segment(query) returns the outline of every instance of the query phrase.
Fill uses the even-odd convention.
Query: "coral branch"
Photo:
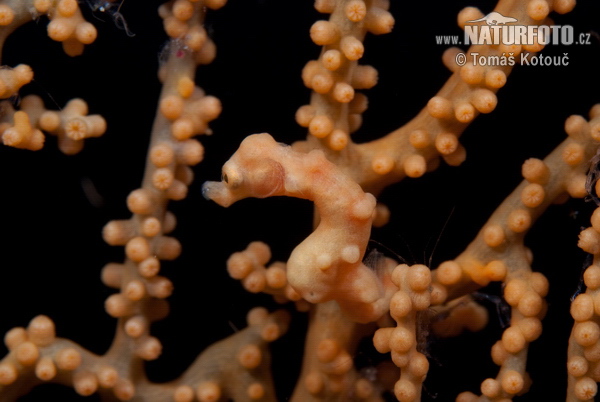
[[[165,277],[158,275],[161,260],[173,260],[181,254],[181,245],[177,239],[164,235],[174,229],[175,217],[166,210],[168,200],[182,200],[187,194],[187,187],[194,178],[189,166],[199,163],[203,156],[203,148],[197,140],[190,139],[193,135],[206,133],[208,129],[207,123],[217,117],[220,112],[220,103],[216,98],[205,96],[203,91],[194,85],[193,78],[198,56],[207,42],[194,47],[180,46],[178,38],[169,44],[167,61],[160,74],[163,81],[163,88],[151,136],[149,151],[142,187],[130,193],[127,202],[128,208],[135,215],[129,220],[111,221],[105,227],[103,235],[108,244],[124,245],[127,259],[123,264],[108,264],[103,271],[104,283],[121,290],[106,300],[105,307],[110,315],[119,319],[117,334],[108,354],[130,366],[134,376],[142,375],[133,369],[141,364],[140,360],[156,360],[162,352],[162,346],[158,339],[150,335],[149,323],[165,317],[167,309],[165,299],[171,295],[173,288],[171,281]],[[204,17],[203,3],[190,4],[190,14],[179,15],[182,24],[198,30]],[[192,123],[186,124],[190,114],[198,115]]]

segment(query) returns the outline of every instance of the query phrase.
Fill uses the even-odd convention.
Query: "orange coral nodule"
[[[513,394],[513,395],[518,393],[523,389],[524,385],[524,380],[522,375],[516,371],[512,370],[508,370],[510,371],[505,372],[501,379],[501,385],[503,390],[509,394]]]
[[[342,82],[338,82],[333,89],[333,98],[337,101],[341,103],[349,103],[353,99],[355,94],[354,92],[354,88],[350,85],[346,83]]]
[[[35,369],[35,373],[36,377],[43,381],[50,381],[55,377],[57,373],[57,369],[52,358],[48,357],[43,357],[37,362]]]
[[[14,18],[14,12],[13,10],[10,6],[3,4],[1,5],[0,6],[0,26],[5,26],[9,25],[13,22]]]
[[[250,384],[247,389],[247,393],[248,397],[252,400],[258,400],[262,399],[265,394],[265,389],[263,385],[257,382],[253,382],[255,383]]]
[[[127,198],[127,204],[128,208],[132,213],[137,214],[150,214],[156,206],[155,203],[156,202],[152,194],[149,190],[140,188],[135,190],[131,192]]]
[[[333,121],[326,115],[317,115],[310,121],[309,126],[309,133],[318,138],[323,138],[330,134],[333,131],[334,125]]]
[[[9,385],[13,383],[17,380],[18,375],[18,371],[16,367],[13,363],[9,362],[2,362],[0,365],[0,385]]]
[[[502,88],[506,84],[507,78],[506,74],[502,70],[496,69],[488,69],[485,74],[485,83],[489,88],[496,89]]]
[[[136,355],[145,360],[148,361],[156,360],[162,352],[162,345],[158,339],[154,337],[149,336],[138,344],[136,351]]]
[[[355,22],[359,22],[363,20],[367,14],[367,7],[364,1],[360,0],[352,0],[347,3],[344,11],[346,16],[350,21]]]
[[[257,345],[253,344],[248,344],[243,347],[239,352],[237,356],[239,362],[244,368],[249,369],[253,369],[257,367],[261,364],[262,358],[262,353],[260,349]]]
[[[435,146],[440,154],[445,155],[449,155],[456,151],[459,144],[458,139],[455,134],[451,133],[439,133],[435,139]]]
[[[44,315],[40,315],[32,319],[29,324],[27,328],[27,335],[29,340],[38,346],[46,346],[54,342],[56,336],[55,331],[55,326],[53,321],[48,317]]]
[[[29,341],[25,341],[17,346],[15,350],[15,358],[21,365],[26,366],[31,366],[36,362],[40,355],[39,349],[33,342]]]
[[[80,352],[74,348],[68,347],[69,348],[64,348],[57,351],[54,357],[57,367],[62,370],[72,371],[76,369],[81,365],[82,361],[82,357]]]
[[[321,46],[326,45],[332,44],[340,39],[340,31],[338,27],[335,23],[326,20],[322,20],[314,23],[310,30],[310,36],[314,43]]]
[[[13,114],[14,125],[5,130],[2,134],[2,140],[5,145],[11,146],[17,148],[33,150],[38,150],[42,148],[45,140],[45,138],[41,131],[32,127],[28,115],[23,111],[18,111]]]
[[[342,56],[340,51],[336,49],[329,49],[323,53],[321,57],[321,61],[323,65],[327,70],[331,71],[335,71],[339,69],[342,63]]]
[[[76,117],[68,120],[65,124],[65,132],[68,137],[74,140],[81,140],[85,138],[96,137],[103,135],[106,130],[106,121],[100,115],[91,115],[87,116]]]
[[[382,7],[380,2],[380,6],[373,6],[369,8],[367,15],[365,19],[365,28],[370,32],[376,35],[386,34],[391,32],[395,24],[395,20],[391,13]]]
[[[161,112],[166,118],[170,120],[174,120],[178,118],[182,113],[184,108],[184,104],[183,100],[180,96],[176,95],[168,95],[161,99],[160,103],[159,108]]]
[[[132,399],[135,395],[136,390],[134,384],[130,380],[119,378],[114,386],[113,391],[116,397],[122,401],[126,401]]]
[[[550,11],[550,6],[546,0],[531,0],[527,5],[527,13],[529,17],[536,21],[540,21],[545,19],[548,15]]]
[[[196,395],[200,402],[214,402],[218,401],[221,397],[221,388],[216,382],[212,381],[207,381],[202,383],[197,387],[196,391]]]
[[[427,109],[430,115],[435,118],[443,119],[447,119],[451,117],[453,112],[453,107],[451,101],[443,97],[439,96],[433,96],[427,104]]]
[[[346,36],[341,39],[340,43],[340,47],[342,52],[347,59],[351,61],[355,61],[363,57],[364,51],[364,46],[362,42],[353,36]]]
[[[186,21],[193,17],[194,9],[194,5],[187,0],[176,0],[172,6],[172,12],[175,17],[176,18],[181,21]]]
[[[88,45],[92,43],[96,40],[98,34],[95,26],[90,23],[86,22],[82,22],[77,25],[75,29],[75,38],[84,45]]]
[[[55,41],[62,42],[66,41],[72,37],[77,27],[77,22],[75,19],[65,18],[61,18],[59,17],[54,19],[48,24],[47,28],[48,36]]]
[[[403,168],[407,176],[413,178],[417,178],[422,176],[427,170],[427,163],[426,158],[419,154],[414,154],[407,157],[403,163]]]
[[[98,388],[98,380],[96,376],[93,372],[85,371],[79,371],[74,374],[73,379],[73,386],[75,390],[79,395],[86,396],[92,395]]]
[[[59,0],[59,1],[56,7],[56,11],[63,17],[72,17],[77,11],[79,9],[78,4],[76,0]]]
[[[335,0],[315,0],[314,6],[317,11],[321,13],[331,13],[334,11],[335,7]]]
[[[374,157],[371,163],[371,166],[374,172],[378,174],[383,175],[391,172],[395,165],[395,161],[392,156],[386,155],[379,155]]]
[[[589,377],[583,377],[577,381],[574,388],[574,392],[577,397],[581,400],[590,400],[595,397],[598,391],[597,384],[595,380]]]
[[[207,34],[205,30],[202,26],[192,26],[188,31],[185,37],[185,44],[193,51],[201,53],[205,44],[208,44],[209,49],[210,48],[212,41],[209,40]]]
[[[179,385],[173,392],[173,398],[175,402],[192,402],[194,399],[194,392],[192,387],[188,385]]]
[[[227,2],[227,0],[204,0],[204,4],[209,8],[213,10],[216,10],[224,6]]]

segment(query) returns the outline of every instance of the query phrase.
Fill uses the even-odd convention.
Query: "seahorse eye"
[[[242,185],[243,179],[240,172],[234,167],[229,165],[224,165],[222,171],[221,179],[229,189],[234,189],[239,187]]]

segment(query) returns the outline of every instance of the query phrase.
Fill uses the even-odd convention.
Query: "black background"
[[[0,271],[0,333],[25,324],[38,313],[54,318],[59,336],[70,338],[96,353],[104,353],[113,338],[115,321],[104,312],[104,299],[113,292],[98,280],[103,264],[124,259],[122,248],[104,245],[100,232],[107,220],[129,218],[124,198],[141,183],[148,140],[160,87],[156,75],[160,52],[166,41],[156,10],[161,1],[126,0],[120,9],[134,38],[117,29],[109,13],[92,13],[84,1],[80,2],[88,18],[98,27],[99,37],[80,57],[70,58],[45,33],[45,17],[20,28],[5,43],[2,65],[31,64],[36,79],[21,92],[40,94],[49,108],[61,108],[73,96],[87,99],[91,112],[104,115],[110,128],[102,138],[89,140],[78,156],[63,156],[51,137],[38,153],[0,147],[0,225],[2,232]],[[303,64],[318,56],[320,49],[310,41],[308,31],[313,22],[324,17],[314,10],[311,1],[283,0],[232,0],[221,11],[209,12],[206,25],[219,50],[215,63],[198,69],[197,84],[222,100],[224,111],[212,125],[214,136],[200,138],[206,149],[206,160],[194,168],[196,179],[186,200],[171,205],[179,220],[176,234],[185,249],[179,260],[164,265],[163,273],[175,282],[171,316],[153,326],[152,332],[164,343],[163,356],[147,365],[150,378],[159,382],[177,377],[206,346],[245,326],[244,315],[253,305],[273,305],[268,296],[247,294],[225,271],[226,257],[256,239],[272,245],[275,259],[286,260],[292,248],[311,232],[311,203],[292,199],[244,200],[226,210],[200,197],[201,183],[220,178],[220,168],[246,135],[269,131],[278,141],[289,143],[304,138],[306,131],[294,122],[295,109],[308,102],[310,92],[299,79]],[[527,157],[545,157],[564,137],[563,122],[570,114],[585,114],[599,100],[600,6],[595,0],[580,1],[573,13],[555,18],[558,24],[572,24],[577,32],[596,32],[591,45],[547,48],[544,55],[569,55],[569,67],[517,67],[499,94],[499,106],[492,114],[478,117],[461,138],[469,156],[460,168],[445,166],[418,180],[406,180],[387,189],[380,199],[392,208],[392,221],[385,229],[373,231],[372,238],[411,263],[436,265],[461,253],[499,203],[520,182],[520,165]],[[486,14],[495,6],[491,1],[457,2],[391,2],[396,24],[393,34],[367,38],[364,62],[379,69],[379,85],[367,93],[371,102],[361,129],[354,138],[357,143],[381,136],[411,120],[451,75],[440,63],[445,46],[435,45],[435,35],[461,35],[455,16],[465,6],[476,5]],[[526,238],[535,255],[534,267],[550,279],[549,309],[542,338],[531,345],[529,364],[535,386],[522,400],[561,400],[565,387],[566,344],[572,323],[568,313],[569,299],[577,290],[586,255],[576,248],[578,231],[588,225],[592,205],[574,200],[549,210]],[[486,304],[491,313],[489,330],[452,340],[429,339],[428,346],[432,359],[424,400],[448,401],[464,390],[478,391],[480,382],[498,371],[489,358],[489,348],[502,333],[493,303]],[[302,354],[306,317],[296,315],[289,335],[274,345],[278,396],[285,401],[293,387]],[[73,391],[50,386],[40,388],[21,400],[36,401],[54,398],[78,400]],[[373,364],[376,358],[363,349],[355,356],[359,366]],[[490,287],[485,294],[498,294],[499,289]]]

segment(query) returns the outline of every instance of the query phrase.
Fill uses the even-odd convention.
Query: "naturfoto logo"
[[[485,21],[486,25],[465,25],[464,34],[464,43],[467,45],[471,44],[478,45],[535,45],[537,44],[546,45],[550,43],[555,44],[570,45],[574,43],[574,30],[572,26],[568,25],[520,25],[512,24],[519,22],[516,18],[505,16],[497,12],[491,12],[482,18],[475,20],[467,21],[467,24]]]
[[[516,18],[506,17],[501,14],[497,12],[492,12],[485,16],[476,20],[466,21],[469,23],[485,21],[489,25],[499,25],[518,21]]]

